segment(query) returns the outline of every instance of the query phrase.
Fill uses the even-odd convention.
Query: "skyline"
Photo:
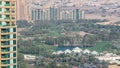
[[[55,6],[53,7],[61,8],[65,8],[70,9],[68,8],[73,9],[71,8],[75,9],[73,8],[77,9],[75,8],[82,10],[80,11],[84,11],[84,18],[87,19],[102,19],[113,20],[109,22],[111,22],[120,21],[119,19],[118,21],[120,14],[119,10],[120,11],[119,7],[120,5],[120,1],[118,0],[113,0],[115,1],[111,0],[107,1],[108,0],[80,0],[76,1],[72,0],[18,0],[17,9],[18,13],[17,11],[17,20],[26,20],[30,22],[31,20],[32,22],[32,11],[38,9],[44,10],[49,9],[49,8]],[[106,16],[107,17],[102,17],[102,16]],[[98,18],[96,17],[98,14]],[[105,11],[107,12],[104,12]]]
[[[73,67],[80,68],[111,68],[111,66],[114,68],[113,64],[119,68],[120,62],[120,19],[120,1],[118,0],[65,0],[4,0],[0,1],[0,68],[75,68]]]

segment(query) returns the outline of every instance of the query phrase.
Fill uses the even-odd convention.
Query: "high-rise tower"
[[[30,12],[29,12],[30,11],[30,8],[32,4],[31,3],[32,0],[16,0],[17,1],[17,20],[27,20],[27,21],[30,21],[30,16],[29,15],[30,15]],[[30,5],[31,4],[31,5]]]
[[[0,0],[0,68],[17,68],[17,33],[16,18],[16,1],[18,0]]]

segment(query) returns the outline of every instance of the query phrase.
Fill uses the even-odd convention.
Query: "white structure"
[[[120,64],[120,61],[116,60],[112,60],[108,62],[111,64]]]
[[[118,55],[111,53],[107,53],[104,55],[108,57],[111,56],[113,57],[114,55],[114,57]]]
[[[27,60],[35,60],[36,58],[36,56],[30,55],[24,55],[24,59]]]
[[[82,49],[78,47],[77,47],[73,49],[72,52],[77,53],[83,52],[82,51]]]
[[[72,51],[68,49],[67,49],[63,52],[66,54],[70,54]]]
[[[58,51],[57,54],[63,54],[65,52],[61,51]]]
[[[96,55],[98,55],[98,52],[94,51],[92,51],[91,54]]]
[[[91,51],[87,49],[86,49],[82,52],[85,54],[89,54]]]
[[[102,61],[103,60],[109,62],[111,64],[116,64],[120,65],[120,56],[112,53],[107,53],[102,56],[96,56],[97,59]]]
[[[52,54],[56,55],[58,53],[54,52]]]

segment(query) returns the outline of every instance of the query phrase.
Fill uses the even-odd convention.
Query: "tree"
[[[83,45],[88,46],[93,46],[95,44],[96,40],[96,36],[94,35],[88,35],[88,34],[84,36],[82,41]]]

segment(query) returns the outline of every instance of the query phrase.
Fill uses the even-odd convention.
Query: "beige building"
[[[18,0],[0,0],[0,68],[17,68],[17,33],[16,18],[16,1]]]
[[[29,20],[30,19],[30,15],[29,17],[30,14],[29,9],[30,11],[30,7],[29,4],[32,3],[28,1],[30,0],[17,0],[17,20]]]

